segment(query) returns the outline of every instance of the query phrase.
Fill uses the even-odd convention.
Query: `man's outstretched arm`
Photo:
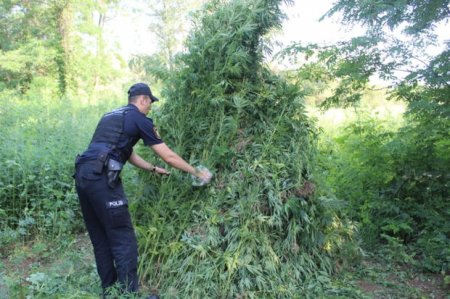
[[[200,171],[195,168],[188,163],[177,154],[170,149],[164,142],[159,144],[153,145],[151,147],[154,152],[159,156],[168,164],[173,167],[188,173],[190,173],[206,181],[210,181],[211,177],[210,173],[206,171]]]
[[[133,152],[130,157],[128,161],[133,165],[139,168],[150,171],[156,172],[156,173],[169,175],[170,173],[165,169],[151,164],[134,152]]]

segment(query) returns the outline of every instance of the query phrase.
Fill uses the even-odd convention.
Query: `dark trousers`
[[[121,183],[114,188],[108,187],[106,173],[96,174],[93,171],[94,165],[90,163],[77,164],[75,177],[76,181],[76,189],[78,194],[83,216],[93,247],[98,273],[100,277],[102,286],[104,290],[118,282],[124,292],[136,292],[138,288],[137,263],[138,255],[136,238],[128,209],[128,202]]]

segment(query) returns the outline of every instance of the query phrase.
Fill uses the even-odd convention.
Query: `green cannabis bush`
[[[194,163],[200,161],[215,172],[215,180],[209,188],[192,190],[187,180],[176,174],[158,181],[142,175],[135,191],[138,200],[132,208],[136,215],[141,255],[140,271],[166,298],[232,298],[244,296],[254,298],[294,298],[300,292],[312,294],[328,284],[333,265],[330,256],[337,246],[352,234],[352,229],[330,237],[340,225],[336,215],[330,211],[314,193],[314,188],[311,182],[316,152],[316,129],[305,113],[301,90],[273,74],[263,65],[265,47],[264,34],[279,26],[282,18],[278,1],[216,1],[203,12],[187,42],[187,52],[178,57],[176,70],[168,76],[165,83],[164,96],[167,100],[157,117],[164,140],[174,147],[176,151]]]

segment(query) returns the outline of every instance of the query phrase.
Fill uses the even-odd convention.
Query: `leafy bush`
[[[355,220],[361,222],[361,232],[367,247],[374,248],[379,242],[394,246],[393,254],[399,251],[399,245],[408,253],[401,255],[402,261],[415,263],[431,271],[448,271],[450,259],[450,244],[448,222],[450,207],[448,200],[448,147],[442,147],[447,137],[442,136],[446,122],[442,119],[429,120],[425,122],[418,121],[411,117],[407,117],[407,121],[400,129],[396,129],[396,120],[379,120],[362,116],[360,120],[346,125],[341,134],[333,140],[337,143],[325,144],[322,148],[326,160],[322,160],[322,165],[327,172],[328,181],[338,197],[349,202],[347,213]]]
[[[329,170],[331,183],[340,197],[350,202],[349,213],[362,223],[362,234],[371,248],[381,240],[395,250],[405,244],[411,248],[410,256],[419,260],[421,266],[433,271],[448,271],[450,262],[449,247],[449,183],[450,97],[450,41],[438,42],[438,24],[449,21],[448,1],[379,1],[373,2],[338,0],[324,17],[341,14],[342,24],[356,25],[366,29],[365,34],[336,44],[323,46],[294,43],[279,54],[281,58],[296,59],[295,54],[303,54],[302,65],[297,73],[297,78],[306,79],[306,86],[323,86],[326,82],[331,92],[320,104],[324,107],[357,105],[371,87],[374,76],[386,80],[391,85],[386,88],[391,99],[400,99],[408,104],[406,124],[397,132],[377,126],[378,122],[368,121],[350,125],[338,140],[335,154],[330,155],[336,162],[324,167]],[[439,53],[429,50],[439,44]]]

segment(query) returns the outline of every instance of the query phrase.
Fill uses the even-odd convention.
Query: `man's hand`
[[[170,172],[163,168],[155,166],[153,171],[156,173],[163,175],[170,175]]]
[[[201,179],[204,184],[208,184],[211,180],[213,176],[211,172],[207,169],[196,169],[195,175],[199,178]]]

